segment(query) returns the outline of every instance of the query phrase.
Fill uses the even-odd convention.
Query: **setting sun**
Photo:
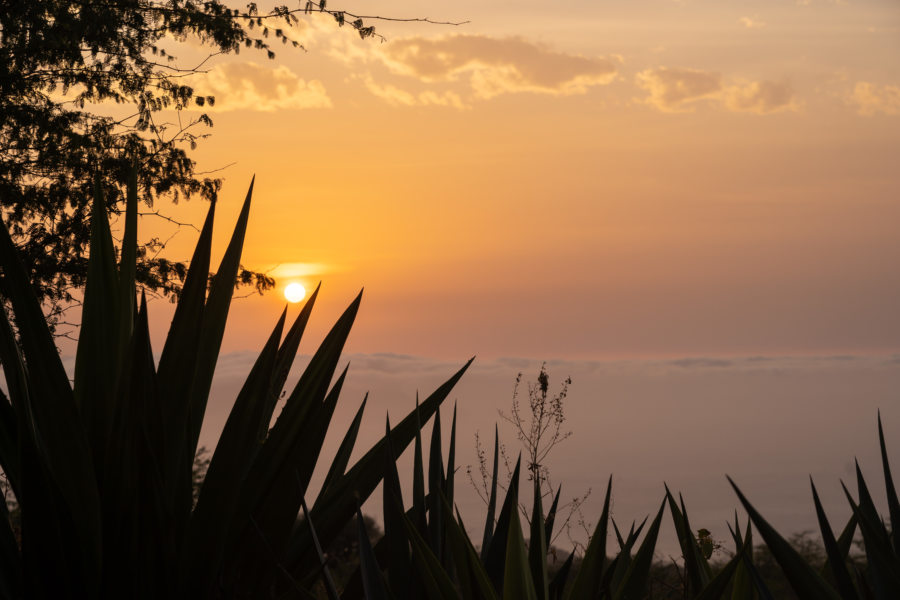
[[[299,302],[305,298],[306,291],[303,285],[297,282],[293,282],[286,286],[284,292],[285,297],[289,302],[294,303]]]

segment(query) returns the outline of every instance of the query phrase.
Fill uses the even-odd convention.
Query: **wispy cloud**
[[[447,106],[459,109],[470,108],[459,95],[451,91],[440,93],[430,90],[423,91],[418,94],[404,90],[391,84],[376,83],[370,74],[363,79],[367,89],[374,95],[395,106]]]
[[[528,93],[561,96],[584,94],[592,87],[605,85],[617,78],[619,57],[590,57],[558,51],[545,45],[519,37],[499,37],[463,34],[432,38],[413,36],[393,40],[376,48],[360,46],[359,42],[345,36],[332,36],[327,53],[346,64],[363,64],[385,68],[392,74],[430,88],[440,85],[445,87],[438,91],[410,91],[408,85],[384,82],[383,75],[372,72],[360,78],[371,93],[395,105],[468,107],[472,100],[484,100],[505,94]]]
[[[636,82],[638,86],[648,92],[649,96],[642,101],[666,112],[688,112],[693,110],[692,104],[698,101],[717,97],[722,91],[722,79],[720,74],[716,73],[692,69],[660,67],[653,69],[647,69],[638,73],[636,77]]]
[[[855,105],[860,115],[873,116],[880,113],[893,116],[900,115],[900,86],[892,85],[879,85],[869,82],[861,81],[856,83],[850,98],[851,103]]]
[[[204,86],[215,98],[214,110],[223,111],[245,109],[270,112],[285,109],[329,108],[333,105],[322,83],[317,80],[305,81],[284,65],[273,67],[247,62],[225,64],[217,67],[210,72]]]
[[[737,112],[750,112],[758,114],[765,114],[788,110],[798,110],[800,106],[790,85],[784,82],[760,81],[751,81],[730,86],[723,91],[722,97],[724,105],[730,110]]]
[[[720,73],[694,69],[682,68],[659,67],[640,71],[636,77],[636,84],[649,94],[640,101],[665,112],[692,112],[698,103],[712,104],[731,111],[764,114],[788,110],[798,110],[800,106],[790,85],[785,82],[739,80],[726,84]]]
[[[748,29],[759,29],[765,27],[766,23],[757,17],[742,16],[738,20],[738,22]]]

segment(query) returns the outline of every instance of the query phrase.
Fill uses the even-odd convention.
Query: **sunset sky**
[[[275,61],[251,50],[210,61],[210,72],[191,81],[198,92],[216,95],[211,136],[195,152],[202,170],[224,169],[216,247],[221,251],[253,173],[257,180],[243,264],[278,276],[278,291],[235,301],[223,350],[225,363],[246,367],[284,305],[282,286],[297,279],[309,288],[323,282],[306,354],[361,287],[364,301],[347,350],[362,367],[341,417],[351,414],[366,389],[374,395],[371,435],[377,434],[387,407],[398,419],[418,389],[426,393],[473,354],[481,367],[458,393],[465,448],[476,430],[491,432],[496,409],[507,406],[516,372],[534,377],[542,360],[550,361],[555,383],[573,374],[571,461],[596,450],[609,459],[597,472],[566,472],[576,487],[599,487],[612,470],[623,474],[626,489],[636,470],[655,486],[630,519],[654,509],[665,477],[720,505],[726,519],[736,502],[724,486],[723,473],[746,469],[745,478],[772,507],[790,497],[813,524],[806,474],[822,473],[833,506],[841,506],[838,482],[855,454],[875,453],[875,407],[900,440],[900,8],[895,1],[640,1],[362,2],[328,7],[379,15],[470,22],[460,26],[372,22],[387,41],[364,40],[327,18],[311,18],[287,35],[305,45],[306,52],[275,44]],[[187,259],[197,234],[182,229],[165,250],[171,259]],[[198,225],[207,206],[199,200],[161,209]],[[210,418],[225,413],[235,391],[221,374]],[[172,312],[166,303],[154,302],[157,349]],[[630,451],[641,436],[664,440],[647,452],[646,467]],[[142,228],[165,239],[173,232],[166,223],[144,217]],[[665,437],[663,423],[645,423],[653,413],[679,424],[682,435]],[[659,453],[691,459],[696,470],[658,463]],[[185,64],[203,56],[198,48],[172,44]],[[592,447],[602,425],[619,433]],[[807,523],[790,513],[777,523],[788,528]],[[742,414],[742,430],[728,433],[729,418]],[[747,450],[767,439],[784,441],[765,450]],[[730,439],[745,442],[744,450],[722,451]],[[822,437],[842,442],[824,455]],[[778,463],[777,474],[759,465]]]
[[[273,62],[253,51],[213,59],[211,72],[192,81],[198,91],[215,94],[214,127],[196,154],[203,169],[225,168],[220,217],[222,239],[254,172],[258,180],[243,264],[280,275],[300,274],[307,288],[322,280],[324,323],[364,285],[367,298],[353,337],[354,349],[442,356],[647,357],[710,354],[893,352],[900,341],[900,274],[895,260],[900,254],[900,10],[893,2],[659,2],[469,3],[347,5],[365,13],[472,22],[459,26],[373,22],[388,41],[362,40],[328,18],[314,19],[291,33],[308,51],[277,46]],[[257,319],[273,316],[284,298],[279,293],[240,302],[226,348],[257,348],[263,339]],[[187,230],[174,239],[167,254],[186,258],[195,238]],[[199,223],[206,206],[197,201],[177,208],[177,215]],[[187,63],[193,48],[175,47]]]

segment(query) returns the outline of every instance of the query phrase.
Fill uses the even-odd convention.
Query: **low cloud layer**
[[[873,116],[879,114],[895,116],[900,114],[900,86],[886,85],[881,86],[869,82],[859,81],[855,86],[851,98],[851,103],[856,106],[858,113],[865,116]]]
[[[665,112],[692,112],[698,104],[710,104],[735,112],[745,112],[765,114],[788,110],[798,110],[799,104],[789,83],[767,81],[737,81],[727,84],[719,73],[694,69],[659,67],[642,71],[636,75],[636,84],[649,94],[640,101]]]
[[[330,108],[332,104],[322,83],[316,80],[305,81],[284,65],[271,67],[248,62],[223,64],[210,72],[204,86],[215,98],[214,110],[223,111],[245,109],[270,112],[271,111],[289,109]]]

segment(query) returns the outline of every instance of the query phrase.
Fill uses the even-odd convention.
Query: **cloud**
[[[873,116],[880,113],[893,116],[900,115],[900,86],[892,85],[885,85],[881,86],[869,82],[861,81],[856,83],[850,98],[851,102],[857,106],[857,110],[860,115]]]
[[[732,86],[723,91],[723,102],[728,109],[737,112],[752,112],[758,114],[765,114],[788,110],[799,110],[800,104],[795,100],[792,88],[785,82],[757,81]]]
[[[543,45],[520,38],[496,38],[483,35],[453,35],[439,38],[411,37],[397,40],[386,45],[382,52],[384,63],[395,72],[429,82],[455,81],[467,77],[474,93],[481,98],[490,98],[501,94],[526,92],[559,95],[584,94],[590,87],[610,83],[618,73],[615,62],[607,58],[592,58],[555,51]]]
[[[743,16],[737,21],[749,29],[757,29],[765,27],[766,23],[760,20],[756,17]]]
[[[718,97],[722,90],[721,74],[692,69],[660,67],[655,69],[647,69],[638,73],[636,77],[636,82],[639,87],[647,91],[650,95],[643,101],[665,112],[686,112],[692,110],[691,104],[699,101]]]
[[[210,72],[205,86],[215,98],[214,110],[223,111],[245,109],[261,111],[271,111],[285,109],[329,108],[333,105],[321,82],[314,80],[307,81],[300,78],[286,66],[271,67],[248,62],[230,63],[217,67]]]
[[[799,105],[789,84],[767,81],[739,81],[727,86],[719,73],[685,68],[658,67],[639,72],[636,77],[636,85],[648,92],[648,96],[640,101],[665,112],[691,112],[697,103],[706,102],[734,112],[749,112],[759,114],[765,114],[787,110],[799,110]]]
[[[609,84],[617,77],[621,56],[590,57],[558,51],[547,46],[521,37],[495,37],[478,34],[455,34],[434,38],[416,36],[394,39],[378,46],[358,40],[358,36],[334,35],[334,24],[321,19],[313,19],[303,33],[303,43],[308,47],[322,45],[324,53],[334,59],[357,68],[360,64],[385,67],[394,75],[413,79],[424,85],[446,84],[453,87],[453,93],[423,94],[407,90],[408,86],[386,85],[376,73],[359,78],[372,93],[395,105],[417,106],[430,105],[461,107],[469,104],[471,99],[489,99],[503,94],[528,93],[562,96],[585,94],[591,87]]]
[[[462,110],[469,108],[458,94],[451,91],[447,91],[441,94],[434,91],[428,90],[415,94],[389,84],[380,84],[374,81],[370,74],[363,78],[367,89],[374,95],[395,106],[448,106]]]

